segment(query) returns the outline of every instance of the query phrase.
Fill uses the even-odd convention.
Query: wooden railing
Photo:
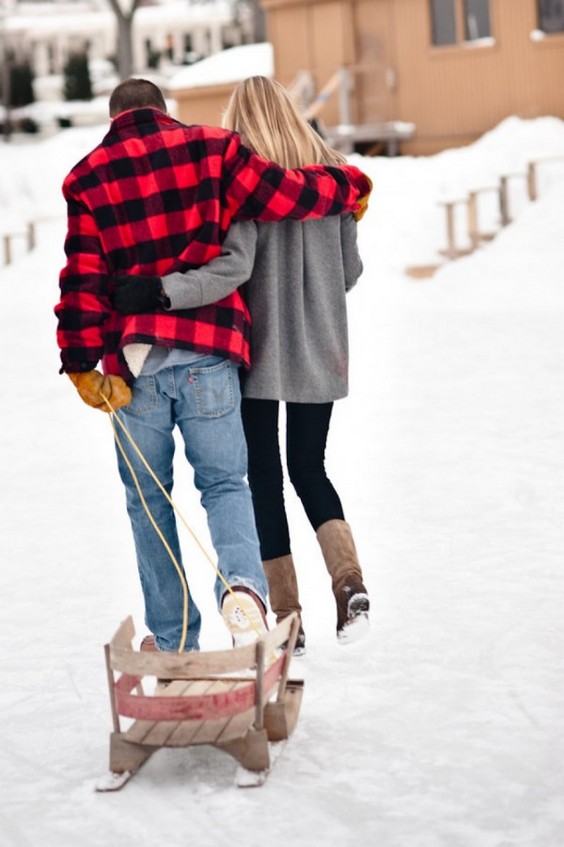
[[[15,251],[14,246],[17,241],[23,242],[23,248],[26,252],[30,252],[36,247],[37,241],[37,228],[42,223],[56,220],[58,216],[54,215],[52,216],[47,215],[31,218],[21,218],[15,222],[12,220],[8,221],[0,218],[0,239],[2,243],[3,266],[8,266],[14,261]]]
[[[499,212],[499,225],[502,229],[513,222],[511,203],[511,184],[517,181],[524,181],[528,200],[534,202],[539,198],[538,172],[540,167],[553,163],[564,163],[564,155],[539,158],[529,162],[525,172],[512,172],[501,175],[497,186],[487,186],[471,190],[467,196],[438,201],[445,211],[446,247],[438,252],[448,260],[452,260],[468,255],[478,248],[484,242],[495,238],[496,232],[482,230],[480,222],[479,198],[486,194],[496,194]],[[432,276],[441,264],[411,266],[405,270],[409,275],[417,278]],[[466,227],[459,226],[460,220],[456,218],[461,211],[466,217]],[[464,239],[461,244],[460,232],[464,231]]]

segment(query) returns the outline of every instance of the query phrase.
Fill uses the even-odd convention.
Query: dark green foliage
[[[11,69],[11,105],[15,107],[27,105],[35,101],[33,89],[33,73],[30,64],[28,62],[14,65]]]
[[[93,95],[90,74],[88,64],[88,59],[86,53],[76,53],[70,54],[63,71],[64,75],[64,96],[66,101],[77,100],[91,100]]]
[[[33,73],[29,62],[15,63],[12,61],[9,70],[9,106],[14,107],[25,106],[35,101],[33,89]],[[0,78],[0,97],[4,103],[4,93],[2,89],[2,81]]]

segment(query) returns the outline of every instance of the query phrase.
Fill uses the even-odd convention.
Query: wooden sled
[[[114,731],[110,735],[110,775],[98,784],[97,791],[119,790],[160,747],[185,747],[208,744],[221,749],[236,759],[240,766],[238,785],[261,785],[269,770],[272,757],[292,732],[297,722],[303,691],[303,680],[288,680],[289,666],[299,627],[298,615],[294,613],[252,645],[217,652],[155,653],[134,651],[132,642],[135,632],[131,616],[124,620],[105,650]],[[146,693],[143,680],[147,676],[159,679],[153,694]],[[127,729],[122,729],[120,718],[134,719]]]

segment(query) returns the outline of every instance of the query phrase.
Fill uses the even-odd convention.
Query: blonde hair
[[[289,92],[277,81],[261,76],[253,76],[239,83],[232,94],[223,117],[222,127],[240,133],[244,144],[261,156],[286,168],[295,168],[313,164],[338,165],[347,163],[345,157],[327,145],[321,137],[300,114]]]

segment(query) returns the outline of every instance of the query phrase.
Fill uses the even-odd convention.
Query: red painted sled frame
[[[287,739],[297,724],[303,691],[303,680],[288,680],[289,666],[299,627],[299,617],[294,613],[261,639],[250,645],[225,651],[183,653],[153,653],[134,651],[132,643],[135,632],[131,616],[124,620],[105,650],[114,731],[110,735],[110,773],[116,779],[97,790],[114,790],[122,786],[156,750],[162,747],[184,747],[207,744],[217,747],[234,757],[245,770],[266,773],[270,766],[269,743]],[[153,694],[145,693],[144,677],[156,677],[160,681]],[[132,723],[124,730],[121,718],[132,719]]]

